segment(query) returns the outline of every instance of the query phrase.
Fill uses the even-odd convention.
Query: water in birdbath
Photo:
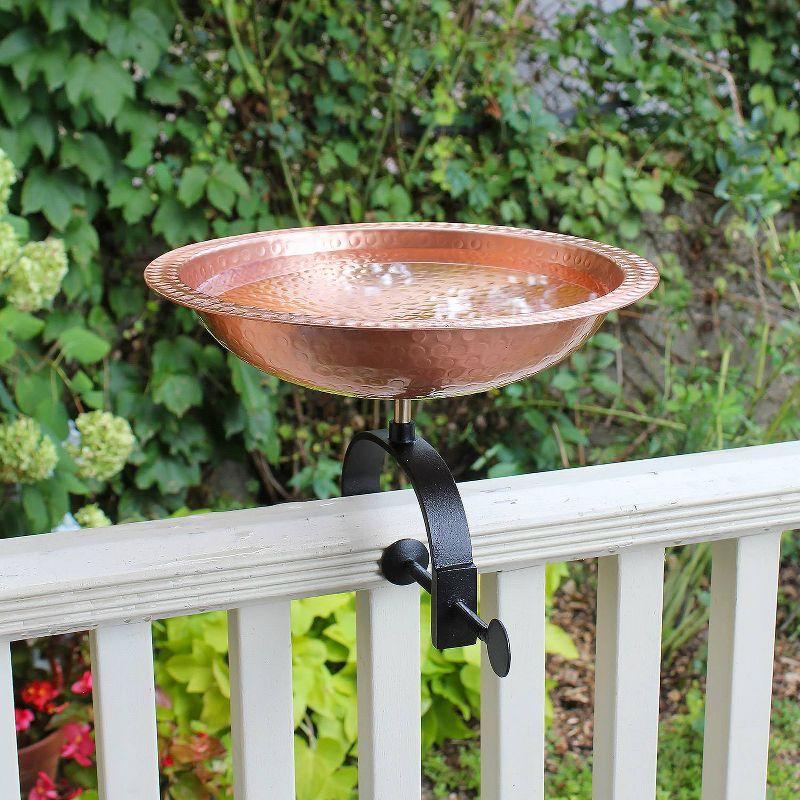
[[[266,276],[227,288],[219,295],[220,299],[241,305],[279,312],[290,312],[321,318],[349,319],[361,324],[416,321],[442,323],[500,319],[579,304],[599,296],[591,288],[563,279],[548,271],[530,271],[464,263],[390,261],[382,262],[338,257],[318,260],[301,268],[278,269]]]

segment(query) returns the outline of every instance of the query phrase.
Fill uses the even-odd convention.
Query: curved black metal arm
[[[371,431],[358,433],[350,443],[344,459],[342,475],[342,494],[346,496],[380,492],[380,477],[387,454],[394,459],[411,482],[421,509],[430,547],[431,573],[427,573],[428,555],[423,545],[415,540],[400,540],[387,548],[381,562],[384,576],[393,583],[406,584],[416,581],[432,595],[431,635],[434,646],[440,649],[474,644],[477,637],[487,643],[492,666],[500,676],[507,674],[510,666],[510,651],[507,634],[500,621],[494,620],[487,626],[477,615],[477,570],[473,562],[470,535],[462,501],[454,479],[442,457],[425,439],[415,436],[413,422],[400,425],[393,423],[389,431]]]
[[[460,495],[454,479],[442,457],[425,439],[418,437],[407,443],[395,443],[389,437],[389,432],[380,430],[359,433],[352,441],[345,455],[342,474],[342,493],[347,496],[380,492],[380,478],[386,454],[390,455],[398,464],[411,482],[421,508],[431,547],[431,557],[434,570],[465,566],[474,568],[468,525]]]

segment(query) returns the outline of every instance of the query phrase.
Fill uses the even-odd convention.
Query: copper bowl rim
[[[278,323],[344,328],[387,329],[494,328],[500,326],[479,320],[433,321],[402,320],[377,324],[276,311],[224,301],[188,286],[180,277],[181,268],[193,256],[212,254],[239,242],[268,241],[290,232],[317,233],[371,231],[416,230],[420,232],[447,231],[480,234],[488,233],[567,245],[604,256],[620,268],[624,277],[620,285],[600,297],[570,306],[518,315],[503,322],[502,327],[547,324],[602,315],[632,304],[651,292],[659,283],[659,273],[654,265],[640,256],[617,247],[577,237],[544,231],[502,226],[440,222],[376,222],[271,230],[214,239],[184,246],[165,253],[145,267],[144,278],[149,287],[164,298],[201,313],[232,316]]]

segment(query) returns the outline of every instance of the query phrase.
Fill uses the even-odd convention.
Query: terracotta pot
[[[27,799],[27,794],[35,784],[39,773],[44,772],[54,781],[58,767],[63,737],[62,730],[57,730],[35,743],[18,750],[18,759],[22,797]]]

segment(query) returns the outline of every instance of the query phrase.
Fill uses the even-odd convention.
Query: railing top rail
[[[300,597],[366,588],[378,584],[377,560],[383,547],[402,536],[425,537],[416,502],[405,492],[390,492],[380,495],[307,502],[0,541],[0,637],[20,638],[91,628],[103,622],[140,620],[221,608],[231,608],[268,597]],[[517,569],[539,563],[604,555],[642,543],[678,544],[739,536],[771,529],[800,527],[800,441],[771,445],[472,482],[460,486],[472,532],[475,561],[482,571]]]

